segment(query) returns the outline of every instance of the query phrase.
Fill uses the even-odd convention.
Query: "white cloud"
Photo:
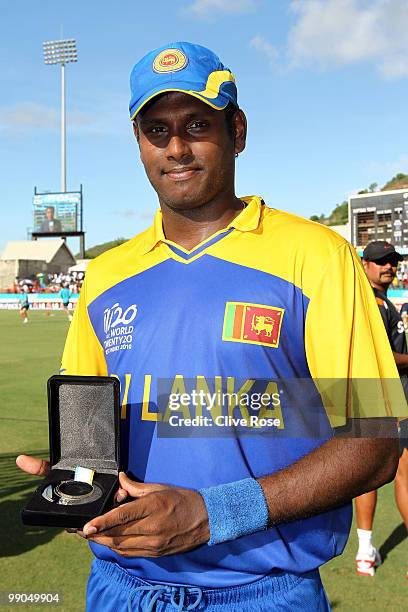
[[[10,106],[0,107],[0,130],[6,130],[18,133],[27,130],[56,131],[60,131],[60,112],[59,107],[54,108],[31,102],[23,102]],[[67,128],[74,131],[91,133],[96,134],[117,133],[129,127],[124,112],[115,110],[102,112],[96,116],[90,113],[82,111],[74,110],[67,112]]]
[[[210,16],[214,13],[216,14],[220,12],[231,14],[237,14],[246,12],[254,9],[257,5],[257,0],[195,0],[188,10],[199,17]]]
[[[316,63],[324,68],[336,65],[344,65],[365,62],[372,62],[385,78],[396,78],[408,76],[408,11],[407,0],[292,0],[291,8],[297,19],[288,36],[288,50],[290,62],[294,67]]]
[[[265,56],[268,62],[272,65],[274,65],[279,55],[278,50],[265,38],[259,35],[257,35],[251,39],[250,43],[250,47],[258,51]]]
[[[55,129],[58,124],[58,115],[56,110],[33,103],[20,103],[13,106],[5,107],[0,108],[0,128],[23,129]]]

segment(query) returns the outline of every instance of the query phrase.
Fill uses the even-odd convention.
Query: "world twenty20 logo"
[[[103,321],[105,334],[108,334],[111,329],[121,325],[127,326],[134,320],[137,314],[137,305],[133,304],[124,310],[122,308],[119,303],[115,303],[114,305],[104,310],[104,319]]]

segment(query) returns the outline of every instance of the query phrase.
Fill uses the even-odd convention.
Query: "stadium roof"
[[[75,259],[70,250],[63,239],[45,239],[41,240],[11,241],[7,243],[0,259],[3,260],[31,260],[44,261],[48,263],[52,261],[56,254],[61,248],[66,249],[74,261]]]

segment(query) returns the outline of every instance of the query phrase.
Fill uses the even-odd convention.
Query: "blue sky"
[[[128,117],[128,77],[133,64],[149,50],[175,40],[187,40],[211,47],[236,74],[240,104],[248,115],[249,135],[246,152],[238,159],[237,186],[238,195],[259,194],[272,206],[306,216],[329,211],[351,193],[375,182],[381,185],[397,172],[408,172],[407,121],[408,79],[408,13],[406,0],[191,0],[119,1],[2,0],[0,14],[0,205],[2,213],[0,252],[8,240],[26,239],[26,228],[32,226],[32,189],[59,191],[59,68],[43,65],[42,41],[59,39],[62,25],[64,38],[77,38],[79,61],[67,67],[68,109],[68,190],[75,190],[83,183],[87,247],[122,236],[130,237],[149,225],[158,203],[144,175]]]

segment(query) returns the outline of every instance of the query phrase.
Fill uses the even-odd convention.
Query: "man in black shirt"
[[[398,262],[403,259],[401,255],[395,251],[394,246],[384,241],[374,241],[367,245],[363,253],[363,264],[365,272],[374,292],[398,369],[400,374],[406,397],[408,398],[408,350],[403,322],[400,315],[394,305],[387,297],[387,291],[396,274]],[[377,491],[372,491],[356,498],[357,530],[359,541],[359,548],[356,558],[357,571],[360,575],[374,576],[375,568],[381,564],[381,558],[371,541],[373,523],[377,498]],[[408,439],[407,420],[401,424],[400,437],[401,454],[397,474],[395,480],[395,496],[397,505],[406,527],[408,529]]]

